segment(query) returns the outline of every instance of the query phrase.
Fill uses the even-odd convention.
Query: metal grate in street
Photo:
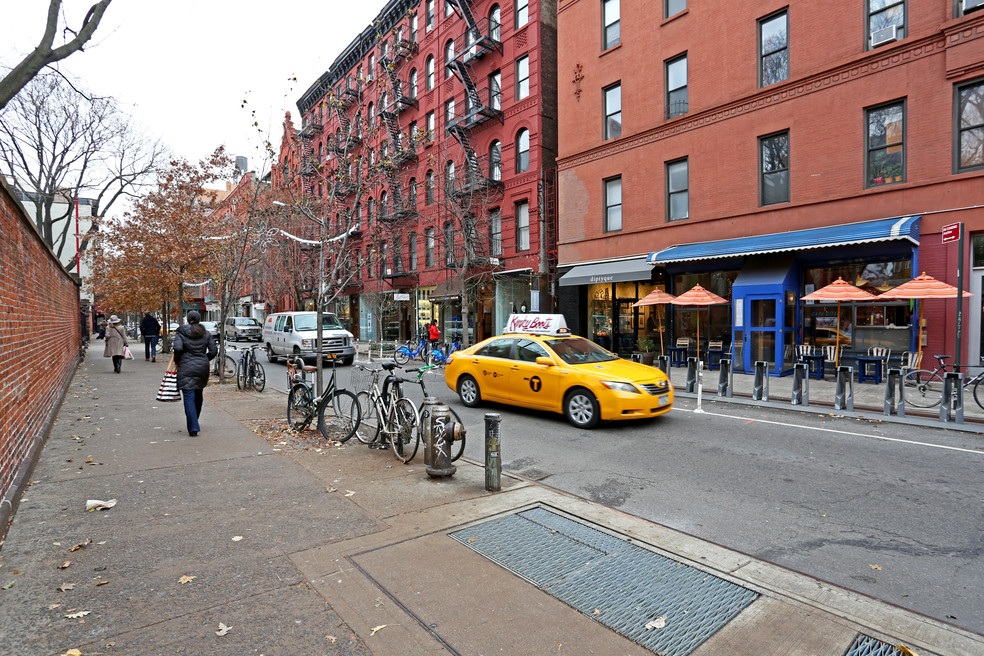
[[[757,598],[757,593],[540,507],[488,521],[450,534],[452,538],[528,581],[579,611],[661,656],[687,656]]]
[[[901,648],[864,634],[859,634],[844,656],[910,656],[913,652]]]

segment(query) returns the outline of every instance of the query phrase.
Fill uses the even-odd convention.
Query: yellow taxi
[[[445,369],[445,384],[457,393],[466,406],[473,407],[485,400],[536,409],[563,413],[571,424],[579,428],[592,428],[601,420],[616,420],[655,417],[670,411],[673,403],[673,389],[667,377],[661,370],[639,363],[624,360],[584,338],[570,334],[563,315],[540,315],[523,314],[510,316],[503,334],[483,341],[450,357]]]

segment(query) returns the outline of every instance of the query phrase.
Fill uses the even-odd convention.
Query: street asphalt
[[[612,581],[591,582],[600,561],[586,560],[571,577],[585,587],[609,585],[610,599],[588,610],[520,571],[510,558],[512,532],[492,529],[505,551],[489,558],[480,552],[486,537],[459,537],[541,509],[645,554],[655,554],[703,577],[754,593],[754,599],[701,641],[676,654],[710,655],[843,655],[859,640],[906,647],[918,656],[984,655],[982,637],[517,476],[503,475],[501,492],[486,492],[483,463],[460,460],[453,478],[430,479],[419,456],[409,465],[357,443],[327,443],[313,430],[293,435],[285,429],[285,397],[277,391],[239,392],[232,384],[207,388],[199,437],[186,434],[181,404],[154,400],[167,359],[125,362],[119,376],[95,348],[77,372],[0,551],[0,654],[19,655],[116,654],[412,655],[417,654],[650,654],[645,637],[663,631],[696,634],[701,627],[688,624],[705,610],[706,598],[667,600],[666,591],[645,569]],[[612,630],[607,618],[627,597],[651,622]],[[566,551],[551,561],[554,528],[542,533],[544,560],[574,567]],[[111,509],[85,511],[88,500],[117,501]],[[617,547],[609,557],[617,571],[629,571]],[[469,425],[469,439],[482,441],[482,425]],[[904,654],[893,648],[868,653]]]

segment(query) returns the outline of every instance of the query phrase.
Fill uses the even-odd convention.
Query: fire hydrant
[[[442,477],[451,476],[456,472],[456,468],[451,461],[452,446],[455,439],[462,439],[464,432],[464,426],[452,420],[448,406],[439,403],[436,399],[428,398],[425,402],[425,412],[429,412],[429,420],[425,424],[424,438],[425,444],[425,469],[429,477]]]

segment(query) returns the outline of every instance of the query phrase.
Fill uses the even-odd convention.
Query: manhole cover
[[[758,597],[757,593],[575,521],[543,508],[533,509],[491,520],[450,534],[452,538],[527,580],[565,603],[661,656],[686,656],[725,625]]]

